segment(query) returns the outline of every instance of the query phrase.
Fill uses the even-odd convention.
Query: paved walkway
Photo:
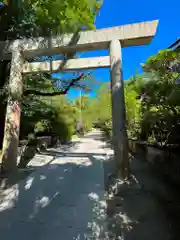
[[[36,155],[34,159],[30,162],[29,166],[37,169],[30,174],[27,178],[23,180],[2,192],[0,207],[0,240],[12,240],[16,239],[21,240],[44,240],[101,239],[106,239],[104,234],[106,227],[105,215],[106,205],[104,199],[104,175],[103,162],[107,157],[103,145],[99,138],[100,134],[96,132],[88,135],[71,146],[68,146],[63,149],[50,149],[48,155]]]
[[[71,146],[64,146],[63,149],[50,149],[46,155],[36,155],[28,165],[35,170],[25,178],[7,189],[0,192],[0,240],[74,240],[118,240],[171,240],[172,239],[169,229],[169,223],[159,198],[169,199],[169,194],[165,185],[152,173],[146,161],[140,161],[134,160],[130,163],[133,176],[132,181],[125,183],[119,183],[119,195],[107,201],[107,206],[104,198],[106,177],[109,170],[109,165],[112,166],[112,161],[108,161],[108,155],[112,155],[112,151],[106,148],[100,138],[100,132],[93,132],[80,140],[74,141]],[[109,214],[107,219],[106,212]]]

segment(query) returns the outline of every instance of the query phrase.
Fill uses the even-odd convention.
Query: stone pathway
[[[15,240],[13,239],[24,240],[69,240],[76,239],[80,240],[89,239],[105,239],[106,223],[106,204],[104,200],[104,174],[103,163],[107,158],[107,149],[103,150],[103,144],[100,139],[100,134],[97,132],[92,132],[71,147],[67,146],[67,149],[50,149],[48,155],[36,155],[29,164],[29,167],[37,169],[25,179],[5,190],[1,193],[0,214],[0,240]],[[113,153],[109,149],[109,154]]]
[[[112,155],[112,150],[105,148],[104,144],[101,140],[99,132],[92,132],[80,140],[75,141],[70,145],[55,149],[49,149],[47,153],[43,155],[36,155],[28,165],[35,170],[29,176],[8,188],[0,191],[0,240],[12,240],[16,239],[21,240],[84,240],[141,240],[172,240],[169,230],[169,223],[159,199],[159,195],[167,200],[169,195],[165,185],[157,178],[151,172],[147,163],[142,161],[135,160],[131,161],[132,177],[131,181],[123,183],[118,182],[119,193],[117,197],[113,196],[106,202],[104,196],[108,172],[112,171],[114,167],[109,156]]]

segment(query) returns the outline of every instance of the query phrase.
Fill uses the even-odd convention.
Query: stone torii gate
[[[122,65],[121,48],[123,47],[145,45],[150,43],[156,32],[158,21],[154,21],[144,22],[109,28],[92,31],[85,31],[74,34],[65,34],[60,36],[45,38],[38,38],[18,40],[11,42],[0,42],[0,48],[3,49],[1,56],[2,59],[11,59],[11,67],[9,83],[9,96],[7,106],[2,155],[2,167],[4,171],[12,171],[17,166],[17,156],[19,140],[21,105],[21,100],[23,92],[23,74],[34,72],[62,72],[67,71],[110,67],[111,74],[112,106],[113,139],[113,143],[116,163],[123,170],[127,168],[128,159],[127,142],[127,136],[125,124],[125,113],[124,90],[122,75]],[[40,63],[36,62],[33,63],[25,62],[25,58],[37,56],[52,56],[59,53],[76,52],[95,50],[99,50],[101,49],[109,49],[110,55],[111,56],[80,59],[71,59],[66,62],[61,61],[41,62]]]

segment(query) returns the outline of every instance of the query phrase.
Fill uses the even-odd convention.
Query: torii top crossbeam
[[[153,21],[143,22],[121,26],[90,31],[83,31],[76,34],[65,34],[60,36],[45,38],[42,37],[29,39],[17,40],[13,42],[0,42],[1,58],[7,58],[7,53],[10,53],[15,46],[20,45],[25,56],[55,55],[55,54],[72,51],[75,52],[94,50],[105,49],[109,48],[109,43],[113,40],[117,39],[121,41],[121,46],[123,47],[145,45],[150,43],[154,35],[155,35],[158,23],[158,19]]]

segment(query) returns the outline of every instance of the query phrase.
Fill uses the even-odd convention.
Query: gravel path
[[[0,240],[12,240],[16,239],[21,240],[44,240],[101,239],[105,239],[106,221],[106,216],[105,212],[106,208],[106,204],[104,200],[104,176],[103,161],[107,159],[107,150],[103,149],[103,142],[100,141],[100,134],[97,132],[92,132],[82,139],[73,144],[62,149],[50,149],[48,155],[36,155],[28,165],[37,169],[25,179],[2,192],[3,197],[0,204]],[[110,155],[112,153],[109,149]]]

